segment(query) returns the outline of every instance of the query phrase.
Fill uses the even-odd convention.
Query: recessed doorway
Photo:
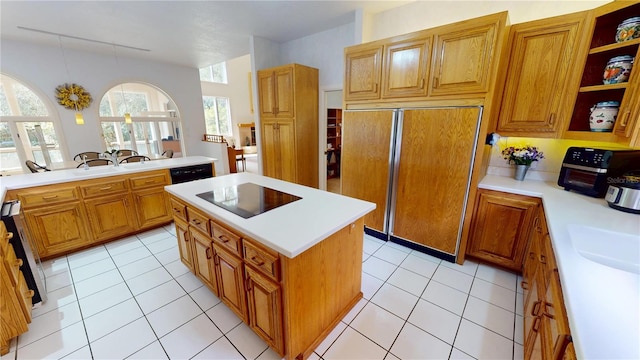
[[[341,164],[340,160],[342,139],[342,90],[325,91],[325,104],[327,124],[325,157],[326,165],[327,191],[341,194],[340,183],[340,170]]]

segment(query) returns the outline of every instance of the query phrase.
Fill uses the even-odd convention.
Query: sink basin
[[[127,163],[119,164],[119,167],[130,168],[138,168],[148,166],[148,162],[134,162],[130,163]]]
[[[568,229],[573,246],[582,257],[606,266],[633,273],[640,274],[640,235],[621,233],[581,225],[569,224]]]
[[[78,176],[89,175],[94,175],[110,173],[114,173],[118,172],[119,167],[115,167],[111,165],[106,165],[104,166],[90,167],[86,170],[81,167],[73,171],[73,174]]]

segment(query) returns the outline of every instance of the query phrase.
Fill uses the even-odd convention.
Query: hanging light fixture
[[[126,124],[130,124],[132,123],[132,119],[130,114],[128,110],[128,106],[125,97],[124,88],[122,82],[120,85],[121,89],[121,93],[123,102],[125,106],[125,112],[124,116],[125,122]],[[119,63],[116,48],[114,43],[113,46],[114,55],[116,60],[116,66],[119,67]]]
[[[83,115],[81,111],[78,107],[78,94],[72,91],[70,95],[70,99],[73,103],[76,111],[75,116],[75,120],[77,125],[83,125],[84,123]],[[70,78],[70,75],[68,67],[64,50],[62,46],[61,40],[61,36],[58,34],[58,39],[60,48],[63,56],[63,59],[66,71],[67,77]],[[89,96],[89,102],[91,101]]]

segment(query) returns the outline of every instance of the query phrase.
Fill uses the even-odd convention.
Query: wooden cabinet
[[[540,200],[534,198],[488,190],[481,189],[477,191],[477,196],[466,254],[483,260],[518,272],[521,271],[527,244],[536,219]]]
[[[554,359],[571,358],[571,336],[566,311],[563,300],[560,280],[548,230],[544,217],[544,211],[540,209],[537,216],[536,225],[531,235],[528,251],[524,265],[522,286],[524,290],[524,351],[525,359]]]
[[[227,251],[221,246],[214,242],[215,258],[215,267],[218,285],[218,296],[242,321],[247,322],[247,315],[246,296],[244,280],[243,263],[241,259]]]
[[[427,38],[396,42],[384,46],[384,63],[383,90],[382,97],[389,98],[423,96],[427,96],[427,85],[432,41],[431,36]]]
[[[459,96],[465,94],[483,94],[489,91],[493,62],[497,61],[496,55],[500,44],[500,34],[505,25],[507,12],[495,14],[456,23],[438,28],[435,37],[432,64],[432,71],[429,92],[430,96],[454,95]]]
[[[0,355],[4,355],[8,353],[11,339],[12,339],[29,330],[28,325],[31,321],[31,299],[33,296],[33,291],[27,289],[23,274],[20,269],[22,265],[22,261],[17,259],[12,246],[8,240],[14,235],[7,232],[5,225],[0,221],[0,320],[1,329],[0,332]]]
[[[264,175],[317,188],[319,179],[318,174],[318,69],[295,64],[291,64],[258,71],[258,87],[260,110],[262,138],[261,146]]]
[[[174,219],[176,229],[177,239],[181,262],[186,266],[194,273],[194,263],[193,248],[192,241],[189,229],[188,224],[177,218]]]
[[[636,65],[632,68],[630,76],[627,82],[612,84],[603,84],[603,74],[609,60],[618,56],[628,55],[637,58],[640,53],[640,38],[617,43],[615,39],[618,25],[626,19],[640,15],[640,2],[636,1],[617,1],[606,4],[593,11],[593,23],[583,40],[588,46],[588,54],[577,65],[582,69],[579,92],[575,98],[575,104],[571,118],[563,137],[573,139],[600,141],[616,141],[626,145],[638,146],[638,130],[640,126],[638,104],[638,95],[634,92],[640,84],[640,75]],[[620,105],[613,131],[609,132],[594,132],[590,130],[589,121],[592,107],[598,103],[605,101],[618,101]]]
[[[192,241],[193,251],[193,269],[196,276],[198,276],[218,297],[218,292],[213,255],[213,246],[211,236],[204,234],[197,230],[190,228],[189,235]]]
[[[263,164],[263,175],[291,182],[297,182],[296,159],[295,142],[295,124],[291,121],[265,120],[262,125],[263,133],[263,159],[267,160]]]
[[[91,227],[94,239],[100,241],[131,233],[137,229],[136,217],[132,203],[131,195],[126,194],[114,195],[86,200],[85,204]]]
[[[383,46],[375,44],[373,45],[359,45],[345,49],[345,80],[343,97],[346,101],[361,100],[372,100],[380,98],[382,58]]]
[[[171,184],[166,170],[156,171],[148,172],[138,176],[134,176],[130,178],[133,200],[137,217],[139,229],[146,229],[170,222],[172,218],[172,213],[169,205],[168,198],[164,190],[164,186]]]
[[[284,353],[284,345],[282,303],[281,288],[277,282],[269,279],[253,269],[249,266],[245,264],[245,279],[247,290],[247,300],[249,316],[249,326],[274,349],[279,353]]]
[[[579,68],[575,65],[577,61],[586,50],[581,44],[588,20],[589,11],[518,24],[511,26],[508,43],[508,52],[503,61],[501,75],[506,78],[498,119],[496,131],[502,135],[548,137],[558,137],[564,125],[571,115],[571,102],[577,91],[579,75]]]
[[[23,215],[31,237],[35,242],[38,249],[39,256],[43,258],[59,255],[93,244],[92,236],[89,231],[86,211],[82,202],[77,200],[70,202],[56,205],[32,208],[23,208]]]

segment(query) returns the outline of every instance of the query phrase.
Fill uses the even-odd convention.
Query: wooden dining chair
[[[166,150],[160,155],[168,158],[172,158],[174,153],[174,151],[170,149]]]
[[[50,169],[49,169],[44,166],[42,166],[30,160],[27,160],[25,163],[31,172],[32,173],[37,173],[43,171],[43,172],[50,171]]]
[[[141,155],[132,155],[134,156],[129,156],[119,161],[119,163],[128,163],[139,162],[143,160],[145,161],[149,161],[151,160],[149,157]]]
[[[117,156],[135,156],[139,155],[137,151],[125,149],[123,149],[118,151]]]
[[[73,160],[76,161],[83,161],[85,155],[87,160],[94,159],[99,159],[101,153],[99,152],[87,151],[89,152],[82,152],[74,156]]]
[[[111,164],[111,161],[107,159],[88,159],[87,161],[86,159],[86,164],[91,167],[96,166],[102,166]],[[77,168],[83,167],[84,166],[84,162],[79,164],[78,164]]]

